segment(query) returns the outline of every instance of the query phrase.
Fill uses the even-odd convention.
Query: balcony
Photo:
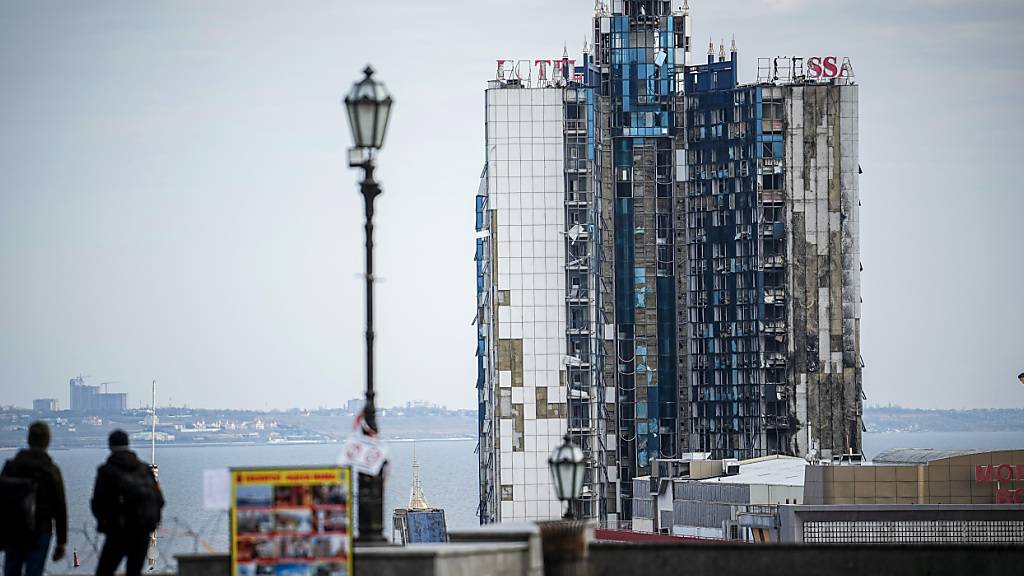
[[[784,129],[784,124],[783,120],[777,119],[762,119],[762,133],[768,134],[781,133]]]
[[[576,287],[570,287],[566,293],[566,301],[570,304],[578,304],[585,305],[589,304],[592,300],[590,292],[588,289]]]
[[[575,174],[584,174],[588,172],[589,168],[589,164],[587,160],[581,159],[565,159],[564,172]]]
[[[592,430],[593,422],[592,418],[579,418],[571,417],[569,419],[568,428],[570,432],[589,432]]]
[[[588,336],[591,330],[589,325],[582,324],[576,325],[568,326],[566,330],[566,334],[572,336]]]
[[[587,121],[584,119],[570,119],[565,121],[565,132],[568,134],[578,134],[587,132]]]
[[[567,192],[565,198],[565,205],[571,207],[587,207],[590,201],[590,194],[586,192],[580,192]]]
[[[763,204],[775,205],[784,203],[785,199],[785,194],[783,190],[761,190],[761,199]]]

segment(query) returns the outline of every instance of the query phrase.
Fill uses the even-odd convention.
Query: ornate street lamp
[[[359,187],[364,198],[365,220],[366,359],[366,387],[363,414],[365,432],[374,437],[378,432],[376,419],[373,363],[374,357],[373,303],[374,287],[373,264],[373,224],[374,200],[381,192],[380,185],[373,179],[375,153],[382,147],[393,101],[383,85],[373,78],[374,70],[368,65],[364,70],[365,77],[354,85],[344,101],[355,146],[350,151],[349,165],[363,169],[365,175]],[[359,535],[357,541],[361,544],[374,544],[386,542],[383,533],[383,469],[376,477],[359,473],[358,500],[358,523]]]
[[[551,474],[557,497],[560,501],[568,501],[568,507],[563,519],[574,519],[573,501],[580,498],[584,474],[584,455],[581,449],[572,442],[567,431],[563,439],[563,443],[554,450],[548,460],[549,469]]]
[[[382,148],[393,102],[384,85],[373,78],[374,71],[370,65],[363,70],[365,77],[354,85],[345,99],[345,103],[356,149],[378,150]]]

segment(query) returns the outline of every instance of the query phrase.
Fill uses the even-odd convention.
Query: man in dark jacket
[[[13,459],[7,461],[0,475],[36,480],[36,498],[35,531],[9,543],[5,554],[4,576],[40,576],[43,571],[54,527],[56,528],[57,542],[52,558],[55,563],[64,557],[67,540],[67,515],[65,493],[61,472],[47,452],[50,440],[50,430],[45,422],[35,422],[30,425],[28,433],[28,449],[19,451]]]
[[[97,568],[96,576],[112,576],[123,558],[127,557],[125,576],[139,576],[144,564],[152,532],[156,529],[164,502],[151,467],[137,457],[135,453],[128,449],[129,441],[128,435],[122,430],[115,430],[110,435],[108,441],[111,453],[105,464],[99,467],[91,503],[92,512],[98,522],[98,531],[106,535]]]

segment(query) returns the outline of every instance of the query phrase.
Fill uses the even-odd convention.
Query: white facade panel
[[[497,357],[500,387],[510,389],[504,406],[498,401],[497,416],[501,437],[498,458],[502,464],[500,479],[500,521],[551,518],[552,502],[558,508],[549,487],[546,461],[552,445],[548,433],[564,431],[564,424],[545,417],[550,405],[564,400],[564,390],[559,393],[562,350],[565,330],[564,299],[558,288],[564,285],[564,241],[561,231],[564,220],[564,151],[563,90],[559,88],[500,88],[487,90],[487,149],[491,206],[499,226],[496,242],[497,250],[499,334]],[[538,387],[545,393],[538,403]]]

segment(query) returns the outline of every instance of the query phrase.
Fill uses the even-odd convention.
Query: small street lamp
[[[568,508],[563,518],[569,520],[574,519],[573,501],[580,498],[584,474],[584,455],[581,449],[572,442],[567,431],[563,439],[563,443],[554,450],[548,460],[549,467],[557,498],[561,501],[568,501]]]
[[[373,363],[374,357],[373,303],[374,287],[373,264],[373,226],[374,200],[381,192],[380,186],[373,178],[375,154],[383,145],[393,101],[383,84],[373,78],[374,70],[368,65],[364,70],[365,77],[354,85],[344,101],[355,146],[349,152],[349,166],[363,168],[364,176],[360,186],[365,208],[365,226],[366,354],[366,387],[363,414],[366,433],[371,436],[376,436],[378,429],[376,419]],[[376,477],[359,473],[358,500],[358,544],[377,544],[386,542],[383,533],[383,470]]]

